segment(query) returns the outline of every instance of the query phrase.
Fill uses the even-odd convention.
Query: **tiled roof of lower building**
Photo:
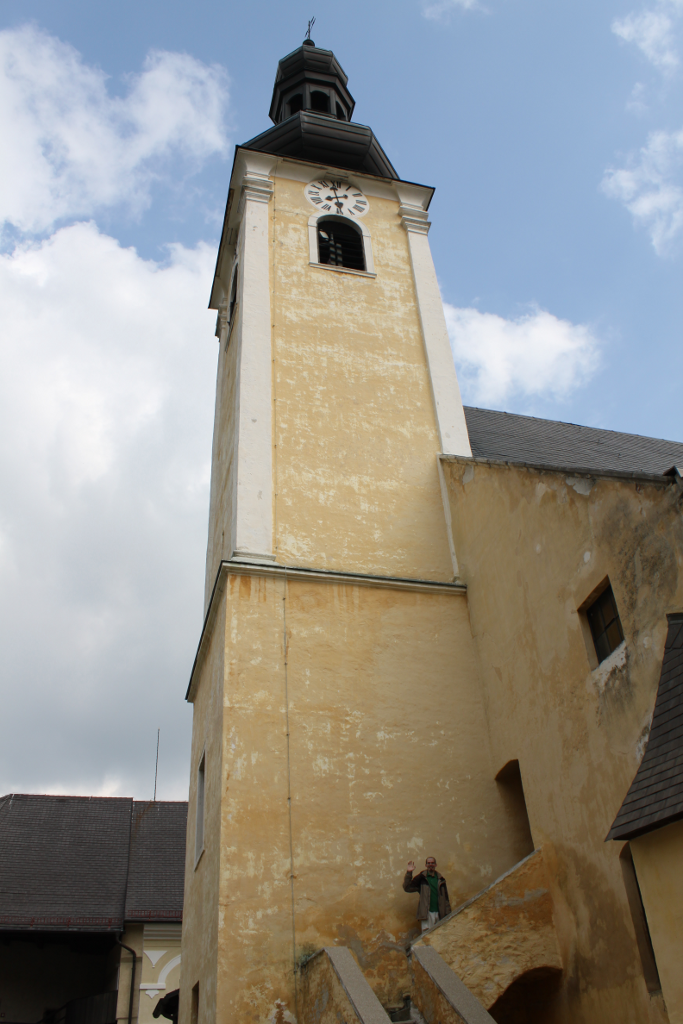
[[[660,680],[647,747],[641,763],[607,838],[627,840],[662,827],[683,818],[683,614],[669,615],[669,625]]]
[[[651,438],[557,421],[465,406],[465,414],[473,455],[479,458],[597,472],[638,473],[661,476],[675,465],[683,467],[683,443]]]
[[[133,806],[130,865],[125,914],[127,920],[161,921],[182,920],[187,802],[158,802],[135,802]]]
[[[0,929],[109,931],[122,929],[125,920],[181,920],[187,804],[178,802],[138,803],[129,798],[79,797],[11,794],[0,799]]]
[[[132,800],[125,798],[69,797],[14,794],[3,798],[0,805],[0,928],[31,927],[42,929],[78,927],[96,930],[122,928]]]

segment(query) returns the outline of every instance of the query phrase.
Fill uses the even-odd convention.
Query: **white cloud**
[[[661,5],[657,10],[646,10],[637,14],[631,13],[623,18],[614,19],[611,30],[624,41],[634,43],[654,66],[665,73],[673,71],[680,63],[675,47],[672,19]]]
[[[646,229],[658,255],[664,256],[672,252],[675,242],[683,230],[683,129],[676,131],[658,131],[651,134],[646,145],[642,147],[637,157],[631,159],[628,166],[620,169],[608,169],[601,184],[605,194],[622,202],[630,212],[636,224]]]
[[[426,0],[423,4],[423,13],[425,17],[431,20],[441,20],[454,10],[483,10],[482,5],[476,0]]]
[[[630,13],[623,17],[614,19],[611,26],[613,32],[624,41],[635,44],[647,59],[660,71],[666,75],[673,74],[680,64],[678,29],[675,21],[683,12],[683,0],[658,0],[654,7]]]
[[[445,302],[444,310],[463,396],[466,402],[498,407],[515,396],[524,397],[538,396],[563,398],[591,377],[599,364],[599,341],[589,327],[570,323],[534,306],[527,314],[511,319],[469,308],[457,308]]]
[[[214,246],[172,247],[166,266],[143,260],[89,223],[65,227],[40,244],[24,245],[0,257],[0,553],[0,634],[5,684],[0,730],[3,764],[0,792],[27,788],[74,792],[120,792],[151,797],[157,726],[161,727],[160,796],[181,798],[185,794],[190,715],[182,700],[200,627],[216,350],[212,314],[205,308],[215,257]]]
[[[106,205],[125,204],[137,213],[149,203],[150,185],[172,166],[171,173],[178,179],[180,160],[186,172],[194,171],[212,154],[226,154],[225,120],[227,100],[227,78],[219,66],[209,66],[185,54],[154,51],[147,56],[142,73],[129,76],[125,96],[111,95],[104,72],[85,64],[75,49],[32,26],[0,31],[0,222],[8,222],[23,232],[46,232],[62,218],[89,216]]]
[[[646,93],[645,85],[641,82],[637,82],[634,86],[626,106],[626,110],[637,115],[642,115],[647,111],[648,107],[645,97]]]

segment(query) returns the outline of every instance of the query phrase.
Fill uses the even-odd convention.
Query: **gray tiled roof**
[[[641,834],[652,831],[683,817],[683,614],[669,615],[669,625],[660,680],[647,747],[639,768],[609,833],[607,839],[629,839]]]
[[[187,802],[134,802],[133,809],[130,865],[125,914],[127,920],[182,920]]]
[[[11,794],[0,799],[0,929],[68,930],[72,929],[92,931],[121,930],[124,920],[181,920],[187,803],[137,803],[128,798],[79,797]]]
[[[640,473],[654,475],[663,474],[674,465],[683,466],[683,443],[663,440],[509,413],[465,407],[465,413],[472,451],[475,457],[513,462],[599,472]]]

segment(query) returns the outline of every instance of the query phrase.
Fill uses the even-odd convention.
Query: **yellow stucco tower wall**
[[[416,928],[415,901],[400,887],[407,860],[434,854],[449,882],[453,904],[481,888],[515,860],[513,835],[493,779],[480,685],[464,590],[457,580],[446,524],[437,455],[445,449],[466,456],[470,449],[426,232],[430,189],[339,171],[367,196],[365,273],[320,266],[310,238],[314,210],[304,194],[307,183],[320,177],[321,167],[241,150],[237,154],[218,272],[219,358],[207,572],[207,620],[189,693],[195,707],[180,1012],[191,1021],[193,988],[201,1020],[266,1021],[297,1012],[296,965],[323,944],[349,944],[382,1001],[396,1003],[409,988],[404,947]],[[198,852],[193,833],[199,764],[204,763],[204,843]]]
[[[427,236],[426,209],[433,190],[352,174],[371,204],[362,224],[374,271],[362,273],[316,263],[311,236],[314,211],[303,189],[321,167],[240,150],[233,177],[247,183],[231,191],[227,237],[240,231],[238,244],[222,247],[218,292],[228,295],[235,273],[238,287],[231,321],[227,322],[227,301],[221,303],[224,335],[219,361],[207,571],[207,602],[221,560],[240,555],[263,557],[286,564],[447,581],[454,578],[438,473],[437,453],[470,454],[467,433]]]

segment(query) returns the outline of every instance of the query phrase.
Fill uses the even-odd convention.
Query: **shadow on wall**
[[[554,1016],[553,1010],[558,999],[562,974],[561,970],[547,967],[528,970],[513,982],[488,1010],[497,1024],[544,1024]]]

